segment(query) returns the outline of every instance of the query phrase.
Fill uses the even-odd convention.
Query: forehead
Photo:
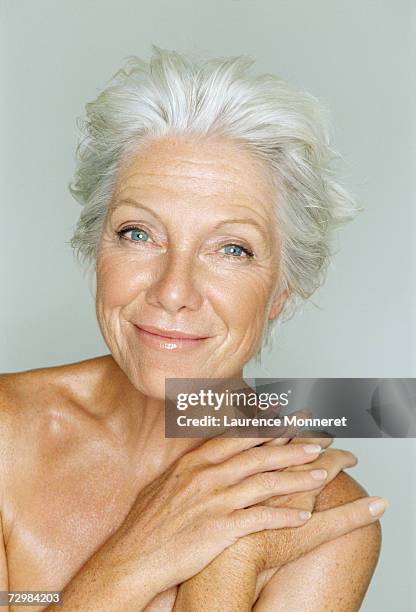
[[[212,200],[219,195],[222,203],[238,203],[265,212],[271,212],[274,202],[275,193],[269,172],[263,163],[257,159],[240,143],[224,138],[207,138],[203,139],[190,136],[156,138],[148,142],[126,160],[120,170],[115,191],[116,196],[124,196],[129,192],[139,191],[141,195],[160,195],[165,197],[185,196],[191,200]]]

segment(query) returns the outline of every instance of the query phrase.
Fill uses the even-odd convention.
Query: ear
[[[277,318],[281,311],[289,295],[289,290],[285,290],[280,293],[276,295],[272,303],[268,316],[269,320],[273,320]]]

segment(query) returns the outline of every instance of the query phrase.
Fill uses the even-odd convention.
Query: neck
[[[157,462],[170,463],[193,448],[200,446],[206,438],[165,438],[165,403],[164,399],[150,397],[137,390],[115,361],[112,355],[106,355],[103,359],[103,370],[100,385],[97,385],[98,389],[96,402],[100,413],[108,425],[121,439],[121,444],[129,446],[138,457],[142,457],[147,454],[147,450],[152,450],[152,455]],[[228,378],[243,380],[243,369]]]

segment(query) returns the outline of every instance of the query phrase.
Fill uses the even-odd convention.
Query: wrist
[[[262,546],[262,539],[257,532],[256,534],[251,534],[240,539],[233,545],[224,551],[218,558],[218,565],[222,564],[229,567],[233,567],[235,572],[247,572],[259,574],[264,570],[265,563],[264,546]],[[252,538],[252,535],[257,536]]]
[[[243,557],[230,552],[228,548],[199,573],[188,580],[180,584],[175,603],[174,612],[184,612],[190,610],[197,610],[208,609],[217,612],[225,610],[229,612],[248,612],[252,608],[256,587],[258,572],[255,564]]]
[[[134,610],[138,612],[144,609],[163,588],[159,588],[160,577],[158,572],[152,570],[151,564],[147,558],[133,558],[124,547],[111,545],[107,545],[102,548],[90,559],[85,567],[87,571],[82,573],[71,585],[71,591],[68,603],[73,601],[71,597],[77,592],[88,597],[82,597],[82,601],[85,611],[100,610],[107,612],[118,612],[122,610]],[[90,603],[94,605],[89,606],[83,604]]]
[[[120,575],[115,578],[112,584],[108,582],[108,601],[116,600],[117,610],[134,610],[139,611],[144,610],[147,605],[151,602],[162,589],[158,590],[153,580],[148,578],[144,573],[138,573],[135,575]]]
[[[134,567],[120,567],[115,571],[114,578],[114,584],[115,590],[124,594],[123,601],[124,607],[122,609],[139,611],[144,609],[155,597],[169,586],[169,578],[161,573],[161,563],[157,568],[150,560],[144,559],[140,559],[135,562]]]

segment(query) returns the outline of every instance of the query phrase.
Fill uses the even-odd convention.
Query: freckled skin
[[[243,366],[257,350],[266,322],[279,314],[287,296],[274,294],[279,272],[279,239],[272,214],[275,195],[265,168],[240,146],[224,139],[204,141],[181,137],[150,142],[122,167],[98,244],[96,309],[99,325],[111,354],[73,364],[0,375],[1,515],[5,546],[0,546],[0,587],[4,590],[61,590],[90,557],[121,526],[139,492],[187,452],[204,442],[199,439],[164,439],[164,378],[169,377],[241,377]],[[184,585],[174,610],[200,609],[200,599],[207,610],[249,610],[256,597],[256,610],[278,609],[276,601],[291,601],[293,610],[322,610],[321,591],[330,605],[342,598],[343,606],[336,610],[354,610],[359,597],[350,595],[345,578],[350,571],[349,562],[363,544],[372,546],[368,559],[359,558],[354,565],[355,590],[363,595],[374,568],[379,542],[375,524],[350,534],[345,556],[340,555],[338,541],[326,544],[326,553],[310,554],[281,569],[257,572],[265,547],[260,537],[245,559],[221,554],[210,575],[208,568]],[[134,323],[184,331],[209,338],[190,350],[154,350],[140,342]],[[312,598],[301,587],[317,562],[324,571],[340,558],[343,595],[336,594],[336,583],[326,575]],[[160,593],[145,612],[169,612],[174,608],[178,587]],[[337,477],[322,504],[340,503],[339,492],[349,488]],[[282,572],[291,570],[300,578],[294,587]],[[266,544],[273,554],[279,553],[279,540],[271,540]],[[138,226],[140,233],[116,234],[131,225]],[[228,245],[239,245],[238,256],[229,254]],[[190,607],[181,607],[181,597],[190,599]],[[240,247],[255,253],[250,259]],[[352,495],[363,495],[352,486]],[[32,612],[45,606],[31,606]]]
[[[270,222],[275,196],[264,168],[243,150],[228,141],[199,142],[192,140],[165,139],[148,146],[134,158],[121,175],[105,225],[97,260],[97,315],[103,335],[115,359],[136,387],[149,397],[163,397],[163,378],[181,371],[183,377],[199,377],[202,371],[208,377],[238,376],[258,345],[272,305],[271,301],[279,272],[278,240],[275,227]],[[211,337],[200,350],[187,354],[163,355],[141,350],[131,321],[140,322],[171,329],[176,328]],[[134,224],[145,229],[150,239],[134,244],[129,233],[120,243],[115,233],[121,228]],[[254,257],[233,257],[223,252],[226,242],[246,244],[254,253]],[[122,202],[127,199],[134,199],[147,209]],[[275,304],[274,317],[282,304],[282,296]],[[247,223],[246,219],[252,220],[257,226]]]

